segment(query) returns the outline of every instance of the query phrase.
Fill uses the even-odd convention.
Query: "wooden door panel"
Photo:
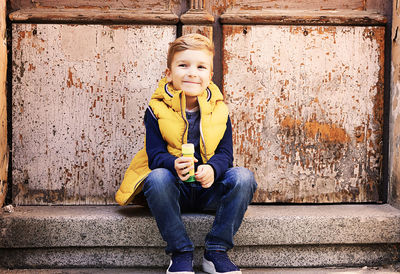
[[[176,27],[163,25],[154,26],[146,25],[131,26],[36,24],[12,24],[13,35],[13,106],[13,201],[17,204],[114,204],[114,195],[122,180],[125,171],[136,152],[143,147],[144,131],[142,120],[148,101],[165,69],[168,44],[176,38]]]
[[[248,167],[255,172],[259,188],[254,198],[254,202],[326,203],[355,202],[375,202],[380,200],[379,193],[382,168],[383,77],[384,57],[384,27],[308,26],[243,26],[223,25],[224,45],[224,90],[230,109],[234,129],[233,133],[235,164]]]

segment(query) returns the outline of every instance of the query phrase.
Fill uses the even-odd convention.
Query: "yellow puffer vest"
[[[153,113],[158,120],[159,127],[164,140],[167,144],[168,153],[180,158],[182,143],[187,143],[187,131],[188,125],[185,112],[186,106],[185,94],[180,90],[175,90],[164,78],[161,79],[155,92],[152,96],[149,105]],[[228,115],[228,109],[223,100],[223,96],[217,86],[211,82],[207,89],[202,94],[198,96],[198,101],[201,115],[200,130],[201,134],[200,149],[203,163],[206,163],[214,154],[217,147],[225,132]],[[119,205],[128,205],[142,189],[143,181],[151,171],[148,166],[148,160],[146,150],[146,144],[144,144],[144,148],[136,154],[125,174],[122,184],[116,194],[115,198]]]

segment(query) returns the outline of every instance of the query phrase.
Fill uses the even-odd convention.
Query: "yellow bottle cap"
[[[182,144],[182,154],[194,154],[194,144],[190,143],[186,144]]]

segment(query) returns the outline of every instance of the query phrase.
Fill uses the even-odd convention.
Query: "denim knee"
[[[160,196],[170,195],[171,193],[176,191],[176,179],[172,172],[167,169],[163,168],[159,168],[152,170],[144,182],[143,189],[145,196],[154,195]]]
[[[241,192],[245,192],[254,193],[257,187],[257,184],[255,180],[253,172],[246,168],[242,167],[235,167],[228,170],[228,171],[225,178],[226,178],[231,188],[239,188]]]

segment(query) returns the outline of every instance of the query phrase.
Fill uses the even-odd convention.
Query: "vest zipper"
[[[200,135],[203,145],[205,154],[204,157],[208,163],[208,161],[206,147],[204,138],[202,128],[202,114],[200,105],[199,103],[200,119]]]
[[[181,114],[182,117],[185,122],[185,126],[186,124],[184,132],[182,136],[182,139],[181,144],[184,144],[184,137],[186,132],[188,128],[188,121],[187,121],[185,116],[184,116],[182,104],[182,93],[178,96],[180,96],[180,100]]]

